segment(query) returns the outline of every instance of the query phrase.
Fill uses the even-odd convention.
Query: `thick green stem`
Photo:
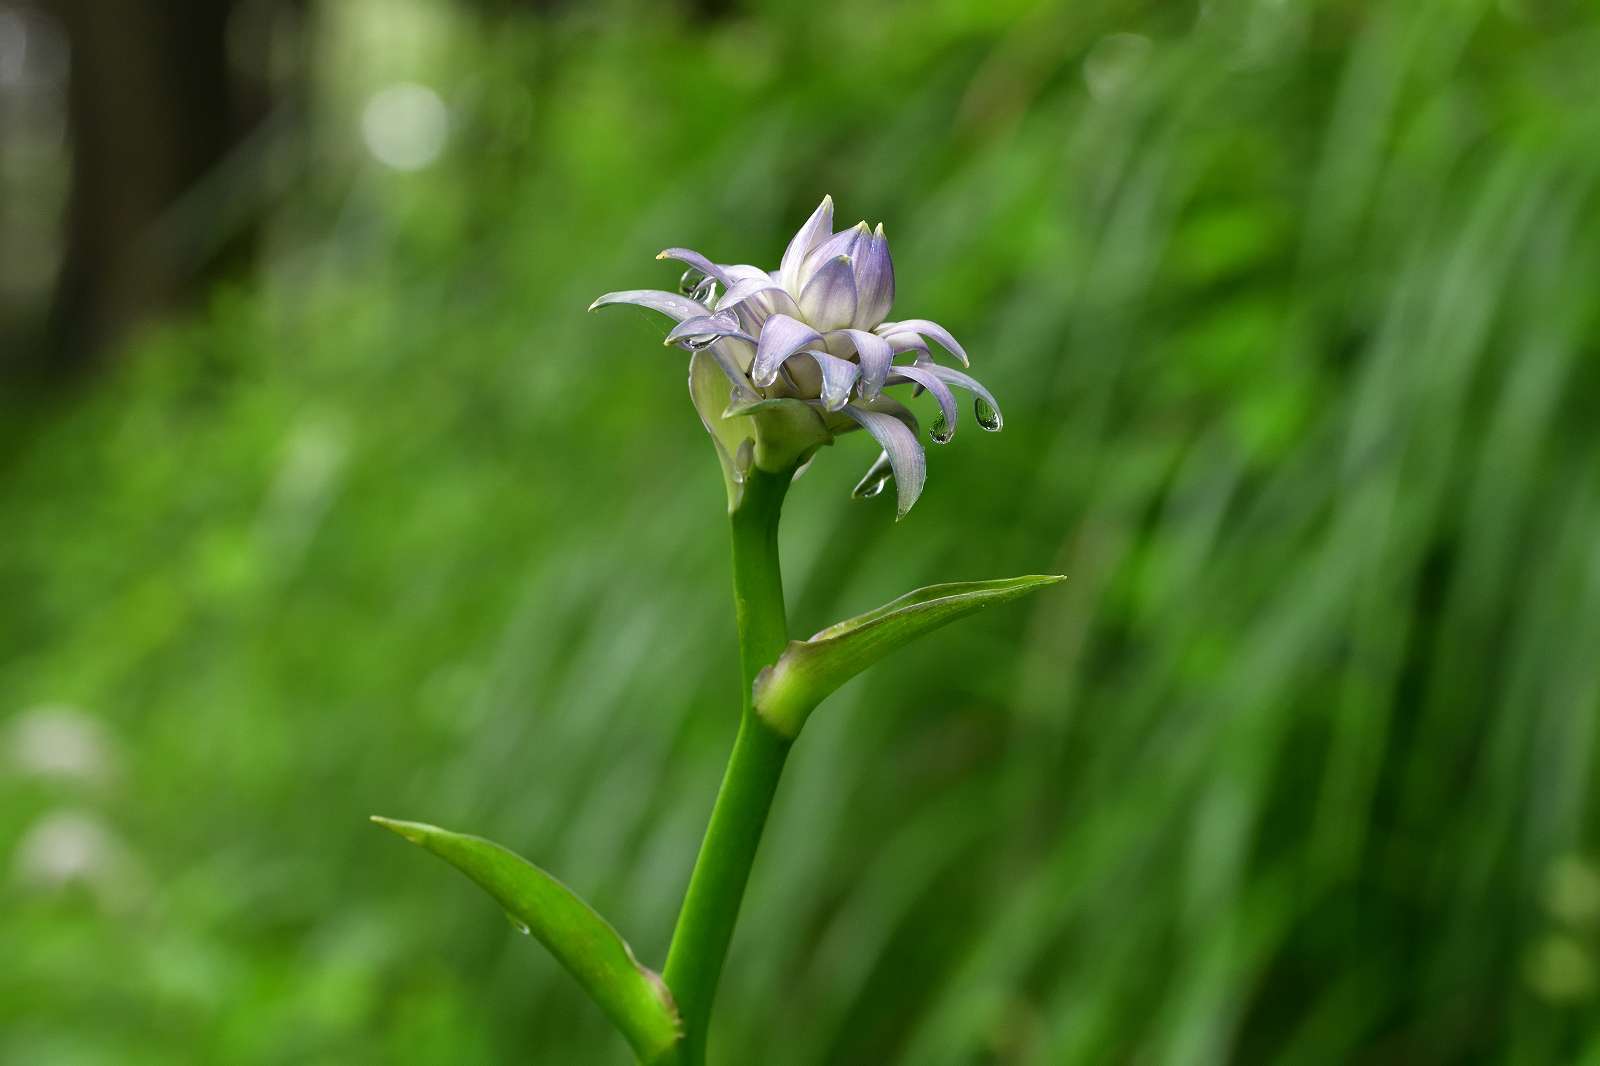
[[[676,1000],[685,1027],[684,1066],[699,1066],[704,1062],[708,1024],[718,982],[745,889],[790,743],[753,713],[751,694],[757,672],[777,660],[788,640],[778,553],[778,523],[782,502],[791,479],[790,473],[769,474],[753,469],[744,489],[740,505],[731,512],[735,604],[740,637],[742,708],[740,726],[679,917],[663,975]]]

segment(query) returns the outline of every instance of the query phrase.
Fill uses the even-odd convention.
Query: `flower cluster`
[[[887,320],[895,293],[894,268],[882,225],[870,230],[865,222],[834,233],[832,200],[827,196],[790,242],[776,272],[752,266],[719,264],[690,249],[669,248],[658,255],[687,265],[678,291],[632,290],[604,294],[590,306],[633,303],[665,314],[677,321],[664,342],[691,351],[690,392],[722,459],[733,503],[751,465],[773,471],[796,468],[839,433],[862,427],[879,442],[883,452],[855,489],[858,496],[877,496],[892,475],[897,487],[899,515],[905,515],[920,494],[927,471],[915,415],[884,392],[887,387],[903,385],[933,394],[940,410],[928,433],[936,444],[952,439],[960,412],[951,387],[972,393],[976,421],[986,430],[999,430],[1003,422],[994,396],[970,375],[934,361],[930,341],[967,367],[966,351],[940,324],[924,319]]]

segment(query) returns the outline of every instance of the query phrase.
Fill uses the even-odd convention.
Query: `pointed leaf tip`
[[[918,589],[866,613],[824,629],[805,641],[791,641],[776,663],[764,670],[755,683],[754,699],[757,713],[782,735],[795,738],[812,710],[827,696],[873,663],[918,637],[973,611],[1010,601],[1066,579],[1064,575],[1029,575],[989,581],[947,583]]]
[[[518,927],[538,939],[580,984],[633,1047],[642,1063],[671,1062],[682,1036],[681,1020],[671,995],[661,978],[638,962],[631,949],[610,924],[564,884],[506,848],[482,838],[450,832],[428,824],[371,816],[371,820],[442,858],[489,893]]]
[[[372,814],[370,821],[391,831],[414,844],[423,845],[426,837],[426,831],[429,827],[421,823],[392,819]]]

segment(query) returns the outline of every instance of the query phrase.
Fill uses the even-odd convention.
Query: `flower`
[[[663,313],[677,321],[664,342],[690,351],[690,391],[702,420],[717,446],[734,506],[751,465],[767,471],[802,470],[818,448],[851,429],[866,429],[883,450],[854,491],[859,498],[878,496],[892,476],[897,486],[898,514],[903,517],[919,497],[927,474],[916,416],[883,391],[890,386],[908,385],[915,396],[925,390],[934,395],[940,411],[929,431],[934,443],[952,439],[960,412],[951,387],[972,393],[976,420],[985,430],[998,431],[1003,423],[996,400],[982,384],[961,371],[935,362],[931,342],[966,367],[966,351],[944,327],[925,319],[886,320],[895,295],[894,268],[882,224],[871,230],[865,222],[834,233],[832,197],[826,197],[789,243],[776,272],[748,265],[721,265],[688,248],[668,248],[656,257],[686,264],[679,292],[632,290],[607,293],[590,305],[633,304]]]

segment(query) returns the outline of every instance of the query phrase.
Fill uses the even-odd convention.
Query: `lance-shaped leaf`
[[[561,882],[509,850],[483,838],[449,832],[430,825],[373,816],[372,820],[449,862],[493,896],[514,922],[538,939],[573,976],[625,1036],[643,1064],[675,1063],[682,1034],[679,1015],[670,993],[660,977],[639,963],[624,940],[600,915]]]
[[[1035,590],[1064,580],[1064,575],[1031,575],[999,580],[939,584],[916,590],[873,610],[822,630],[806,641],[791,641],[776,663],[762,671],[755,683],[754,700],[757,713],[781,734],[795,738],[810,712],[827,696],[876,661],[922,635],[974,611],[1017,599]]]

